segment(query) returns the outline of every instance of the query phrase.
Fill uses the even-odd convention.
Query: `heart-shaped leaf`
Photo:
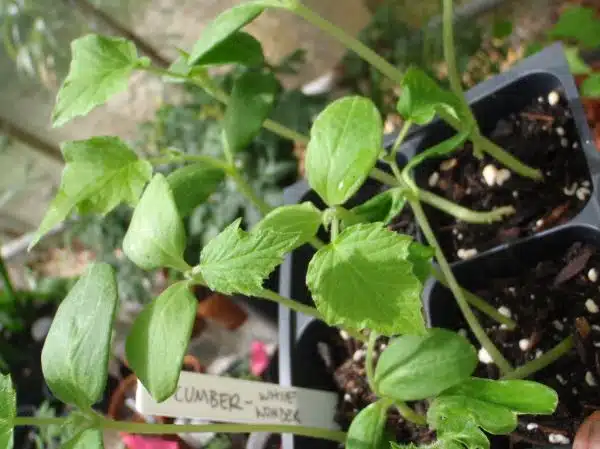
[[[241,218],[230,225],[204,247],[201,253],[201,262],[198,268],[204,280],[211,289],[225,294],[240,293],[250,296],[259,296],[262,291],[262,283],[269,275],[283,260],[284,255],[295,247],[298,240],[298,234],[286,234],[264,230],[253,231],[249,233],[240,229]]]
[[[362,409],[353,420],[348,431],[345,445],[347,449],[389,449],[389,441],[386,437],[385,426],[387,422],[387,410],[389,406],[389,402],[385,400],[380,400]]]
[[[157,402],[164,401],[173,394],[176,388],[184,357],[186,353],[196,315],[197,301],[191,293],[187,282],[180,282],[171,286],[150,304],[146,306],[136,319],[127,338],[126,345],[127,360],[132,369],[147,390]]]
[[[380,395],[402,401],[419,400],[436,396],[443,391],[468,379],[477,365],[476,351],[466,338],[447,330],[441,329],[430,329],[427,334],[422,336],[404,335],[393,340],[391,344],[382,352],[376,367],[374,381],[375,387]]]
[[[372,224],[360,224],[348,227],[332,242],[318,251],[310,262],[306,279],[316,305],[326,322],[332,325],[345,326],[356,329],[368,328],[384,335],[392,335],[400,333],[421,334],[425,333],[425,325],[421,311],[421,298],[422,284],[412,271],[413,266],[408,260],[412,239],[387,230],[379,223]]]
[[[441,88],[434,80],[421,70],[415,67],[410,67],[406,72],[402,81],[402,89],[398,104],[397,109],[400,114],[405,120],[409,120],[420,125],[424,125],[432,121],[439,110],[443,110],[457,118],[461,115],[461,100],[452,93]]]
[[[238,152],[244,149],[258,133],[273,107],[276,95],[279,89],[279,83],[271,72],[247,71],[235,81],[224,119],[224,130],[229,148],[232,152]]]
[[[69,142],[64,145],[62,151],[66,163],[62,176],[61,186],[56,196],[49,206],[48,210],[30,246],[34,246],[42,236],[65,219],[76,207],[81,214],[95,213],[106,214],[122,203],[136,205],[144,186],[152,176],[152,166],[148,161],[140,160],[134,151],[117,137],[97,137],[86,140]]]
[[[167,177],[180,217],[185,217],[191,213],[196,207],[206,202],[212,193],[215,192],[224,179],[225,175],[222,170],[199,163],[186,166],[176,170]]]
[[[16,415],[16,393],[13,387],[11,379],[9,375],[0,374],[0,449],[11,449],[13,446],[13,421]]]
[[[300,246],[306,243],[316,235],[321,223],[321,211],[309,202],[305,202],[298,205],[281,206],[275,209],[268,214],[254,227],[252,232],[268,231],[294,235],[298,235],[296,246]]]
[[[316,119],[311,130],[311,136],[305,159],[306,172],[309,184],[329,206],[344,204],[362,185],[374,166],[382,147],[383,127],[381,117],[375,105],[369,99],[355,96],[338,100],[328,106]]]
[[[135,210],[129,227],[123,241],[123,249],[128,258],[141,268],[148,270],[166,266],[185,271],[190,268],[182,258],[186,242],[185,230],[168,182],[162,174],[156,174],[145,190]]]
[[[71,45],[72,59],[68,75],[63,84],[58,94],[56,106],[53,113],[53,127],[61,126],[76,116],[84,116],[95,107],[104,103],[113,95],[127,89],[129,77],[135,68],[148,65],[149,61],[145,58],[139,58],[134,44],[122,38],[107,37],[92,34],[74,40]]]
[[[113,321],[118,301],[117,285],[113,268],[106,263],[98,263],[90,266],[77,282],[59,306],[45,341],[41,356],[42,369],[46,382],[55,396],[65,403],[72,404],[84,409],[89,407],[100,399],[106,384]]]
[[[259,16],[267,7],[268,3],[260,0],[246,2],[227,10],[222,13],[209,24],[204,29],[201,36],[194,46],[191,53],[188,63],[193,65],[204,56],[236,32]]]

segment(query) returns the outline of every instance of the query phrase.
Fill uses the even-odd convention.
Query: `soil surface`
[[[424,164],[417,177],[422,187],[473,210],[484,211],[503,206],[513,206],[516,210],[515,214],[492,224],[468,224],[429,206],[426,210],[445,255],[451,261],[466,258],[504,243],[518,239],[561,224],[573,217],[583,208],[592,193],[591,182],[587,165],[571,113],[561,92],[557,90],[536,99],[524,109],[516,112],[499,121],[488,137],[523,162],[542,171],[545,179],[542,183],[523,178],[511,172],[487,155],[481,161],[473,156],[471,142],[467,143],[449,158],[433,160]]]
[[[503,313],[512,317],[518,324],[516,330],[509,330],[484,316],[479,316],[487,332],[513,366],[520,366],[547,352],[570,335],[574,336],[575,347],[558,360],[535,374],[534,379],[553,388],[558,392],[560,401],[556,412],[550,416],[520,416],[518,429],[511,437],[512,443],[523,442],[534,444],[557,443],[557,437],[563,445],[572,442],[577,429],[586,416],[600,409],[600,308],[600,256],[595,247],[575,243],[560,257],[540,262],[528,272],[516,277],[490,280],[489,289],[475,292]],[[499,372],[495,365],[480,362],[476,374],[481,377],[499,378]],[[466,325],[454,328],[463,334]]]

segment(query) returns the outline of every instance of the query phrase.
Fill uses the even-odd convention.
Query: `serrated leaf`
[[[432,273],[432,260],[435,253],[435,250],[431,247],[423,245],[417,242],[413,242],[410,246],[408,260],[413,264],[413,272],[423,285]]]
[[[0,449],[11,449],[13,446],[13,421],[16,415],[16,393],[9,375],[4,375],[0,373]]]
[[[579,75],[588,74],[592,72],[591,67],[585,63],[585,62],[581,57],[578,47],[567,47],[564,49],[566,58],[568,62],[571,73],[575,75]]]
[[[211,194],[215,192],[226,176],[223,171],[217,168],[209,167],[200,163],[185,166],[176,170],[167,176],[167,181],[171,189],[180,217],[183,218],[190,214],[197,206],[207,201]]]
[[[311,137],[306,151],[305,166],[309,184],[329,206],[344,204],[362,185],[375,164],[382,146],[383,127],[381,117],[375,105],[367,98],[354,96],[342,98],[329,105],[316,119],[311,130]]]
[[[321,211],[309,202],[305,202],[298,205],[281,206],[275,209],[268,214],[253,228],[252,232],[268,231],[294,235],[298,236],[296,247],[305,244],[316,235],[321,224]]]
[[[600,98],[600,74],[592,74],[586,78],[583,82],[581,86],[581,93],[584,97],[593,98]]]
[[[376,389],[380,395],[402,401],[419,400],[435,396],[443,391],[468,379],[477,365],[477,358],[475,348],[469,343],[467,339],[453,332],[443,329],[430,329],[425,336],[404,335],[393,340],[391,344],[384,350],[380,357],[375,370],[374,383]]]
[[[424,125],[432,121],[436,114],[441,110],[451,114],[456,118],[460,118],[462,106],[460,99],[456,97],[453,93],[444,90],[430,77],[423,71],[415,67],[410,67],[405,74],[401,85],[402,89],[397,108],[400,115],[406,120],[410,120],[415,123],[420,125]]]
[[[265,1],[251,1],[239,5],[225,11],[221,14],[205,27],[200,38],[194,45],[188,63],[193,66],[197,61],[224,41],[230,36],[252,21],[262,13],[268,5]]]
[[[104,103],[113,95],[127,89],[129,77],[136,67],[146,65],[147,61],[138,57],[135,45],[127,40],[122,38],[107,37],[91,34],[74,40],[71,45],[72,53],[72,59],[69,72],[58,94],[57,101],[53,114],[53,127],[61,126],[76,116],[84,116],[95,107]]]
[[[197,301],[190,291],[188,282],[180,282],[173,285],[166,290],[156,299],[145,307],[135,320],[126,341],[126,354],[129,365],[145,387],[157,402],[162,402],[172,395],[176,389],[184,357],[186,353],[196,315]]]
[[[271,72],[247,71],[235,80],[230,99],[228,103],[223,123],[225,135],[228,143],[229,149],[234,152],[238,152],[244,149],[260,131],[264,122],[272,110],[279,87],[279,83]]]
[[[438,441],[443,449],[448,449],[449,445],[457,446],[457,449],[461,449],[465,447],[469,449],[490,449],[490,441],[486,435],[477,425],[473,420],[461,421],[460,419],[453,421],[452,419],[444,424],[444,428],[437,430]]]
[[[473,128],[469,128],[439,143],[412,157],[405,166],[405,170],[409,171],[420,164],[427,159],[445,156],[452,152],[465,142],[468,138]]]
[[[54,395],[63,402],[76,405],[84,409],[89,407],[100,399],[106,384],[113,321],[118,301],[117,285],[113,267],[104,263],[97,263],[90,266],[77,282],[59,306],[45,341],[41,356],[41,365],[45,380]]]
[[[590,8],[578,6],[570,6],[563,11],[554,27],[549,31],[549,35],[554,38],[565,38],[574,40],[580,45],[592,49],[600,46],[600,20],[597,18],[594,10]]]
[[[523,380],[494,380],[479,378],[472,378],[446,392],[443,394],[465,396],[505,407],[516,413],[546,415],[554,412],[558,403],[558,395],[554,390],[546,386],[536,382]]]
[[[283,260],[284,255],[296,246],[298,236],[294,234],[284,234],[267,230],[253,231],[249,233],[240,229],[241,219],[237,219],[202,249],[199,269],[204,280],[211,289],[226,294],[239,293],[251,296],[258,296],[262,291],[262,283],[269,275]]]
[[[454,428],[467,425],[469,421],[472,421],[489,433],[498,435],[510,433],[517,427],[517,415],[507,408],[480,400],[462,396],[450,396],[444,395],[436,398],[432,403],[428,411],[427,419],[432,428],[444,430],[449,424]]]
[[[136,205],[144,186],[152,176],[152,166],[148,161],[142,160],[122,141],[115,137],[95,137],[87,140],[67,142],[62,149],[66,165],[63,171],[61,183],[58,193],[51,203],[31,243],[30,248],[36,245],[43,235],[60,223],[76,208],[82,214],[95,213],[106,214],[122,203]]]
[[[130,224],[123,241],[123,250],[127,257],[140,267],[149,270],[165,266],[174,268],[181,271],[186,271],[189,267],[183,259],[183,254],[186,242],[185,230],[168,182],[162,174],[156,174],[145,190],[135,210]]]
[[[306,279],[316,305],[326,322],[332,325],[345,326],[356,329],[368,328],[384,335],[392,335],[400,333],[413,334],[422,334],[426,331],[421,309],[421,296],[422,285],[412,271],[413,265],[407,260],[412,239],[392,232],[384,228],[380,222],[372,224],[360,224],[348,227],[331,243],[318,251],[310,262]]]
[[[346,437],[346,449],[386,449],[390,446],[385,434],[385,428],[387,421],[387,411],[389,403],[385,400],[380,400],[362,409],[352,421]]]
[[[104,449],[103,438],[102,431],[98,429],[87,429],[79,433],[72,438],[60,447],[62,449]]]
[[[402,211],[406,203],[406,198],[401,188],[391,188],[375,196],[364,203],[355,207],[350,210],[356,217],[357,221],[346,224],[349,225],[364,222],[381,222],[387,225]]]

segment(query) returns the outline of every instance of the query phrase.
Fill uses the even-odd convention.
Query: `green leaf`
[[[305,164],[309,184],[329,206],[344,204],[362,185],[376,162],[382,146],[383,127],[381,117],[375,105],[367,98],[355,96],[342,98],[329,105],[317,118],[312,126],[310,142],[307,149]]]
[[[54,127],[61,126],[76,116],[82,116],[88,113],[95,107],[104,103],[113,95],[127,89],[129,75],[138,67],[145,66],[150,62],[143,58],[139,58],[134,44],[122,38],[117,38],[94,35],[87,35],[73,41],[71,45],[72,53],[72,59],[69,72],[58,94],[57,101],[52,118]]]
[[[61,446],[61,449],[104,449],[102,431],[98,429],[90,429],[83,430],[83,432],[79,433]]]
[[[186,242],[185,230],[181,219],[179,215],[173,194],[165,177],[161,174],[156,174],[145,190],[139,203],[135,210],[130,224],[123,241],[123,249],[128,258],[141,268],[148,270],[166,266],[185,272],[189,267],[183,259],[183,254]]]
[[[96,137],[88,140],[67,142],[62,149],[66,165],[63,171],[60,189],[49,206],[48,210],[33,239],[30,248],[36,245],[43,235],[61,222],[77,207],[81,214],[95,213],[106,214],[123,202],[132,205],[136,205],[143,188],[152,175],[152,165],[147,161],[139,159],[133,150],[117,137]]]
[[[421,296],[422,285],[412,271],[413,266],[408,260],[412,239],[387,230],[379,223],[372,224],[360,224],[348,227],[331,243],[318,251],[310,262],[306,279],[316,305],[328,324],[357,329],[368,328],[384,335],[391,335],[400,333],[421,334],[425,333],[425,325],[421,311]]]
[[[16,393],[13,387],[11,379],[9,375],[0,374],[0,449],[11,449],[13,446],[13,421],[16,415]]]
[[[197,206],[207,201],[211,194],[215,192],[226,176],[223,171],[217,168],[209,167],[200,163],[185,166],[174,171],[167,177],[167,181],[171,189],[180,217],[185,217],[191,213]]]
[[[438,144],[433,146],[422,152],[417,154],[410,159],[404,169],[404,170],[409,171],[427,159],[444,156],[452,152],[466,141],[471,133],[472,129],[470,126],[469,129],[456,134],[450,138],[445,140]]]
[[[376,367],[374,381],[376,389],[380,395],[402,401],[418,400],[436,396],[443,391],[468,379],[477,365],[477,358],[475,348],[469,343],[467,339],[453,332],[443,329],[430,329],[425,336],[404,335],[395,339],[382,353]]]
[[[469,421],[472,421],[489,433],[498,435],[510,433],[517,427],[517,415],[507,408],[480,400],[462,396],[448,396],[444,395],[436,398],[432,403],[428,411],[427,421],[434,429],[438,428],[444,430],[449,424],[453,428],[467,425]]]
[[[506,380],[502,381],[478,378],[472,378],[444,393],[448,395],[459,395],[481,400],[505,407],[517,413],[530,414],[551,414],[555,411],[558,401],[557,393],[552,389],[542,384],[530,381],[520,380]]]
[[[591,67],[587,65],[580,55],[579,48],[575,47],[568,47],[564,49],[567,60],[572,74],[577,75],[588,74],[592,72]]]
[[[436,251],[431,247],[423,245],[417,242],[413,242],[410,246],[408,259],[413,265],[413,273],[420,281],[424,285],[431,274],[432,270],[432,259]]]
[[[236,32],[259,16],[268,6],[267,2],[261,1],[251,1],[239,5],[225,11],[205,27],[200,38],[195,44],[192,50],[188,63],[193,65],[204,56]]]
[[[309,202],[305,202],[298,205],[281,206],[275,209],[265,216],[252,230],[253,233],[257,232],[268,231],[294,235],[299,236],[295,246],[300,246],[306,243],[316,235],[321,224],[321,211]]]
[[[172,395],[176,389],[184,357],[186,353],[196,315],[197,301],[190,291],[188,282],[178,282],[167,289],[155,300],[144,308],[135,321],[127,338],[126,345],[126,353],[128,362],[134,372],[148,391],[157,402],[162,402]]]
[[[236,80],[229,100],[224,118],[224,132],[231,152],[238,152],[244,149],[258,133],[273,107],[276,95],[279,89],[279,84],[274,75],[269,72],[247,71]]]
[[[45,341],[41,356],[41,364],[45,380],[55,396],[63,402],[76,405],[84,409],[89,407],[100,399],[106,384],[113,321],[118,301],[116,278],[112,267],[104,263],[97,263],[90,266],[77,282],[59,306]]]
[[[406,203],[406,198],[401,188],[391,188],[375,196],[364,203],[349,210],[356,216],[358,221],[351,223],[346,223],[349,225],[364,222],[381,222],[387,225],[402,211]]]
[[[237,63],[246,66],[258,66],[264,64],[264,58],[262,46],[259,41],[249,34],[241,31],[237,31],[232,34],[195,61],[194,66],[211,66]]]
[[[585,79],[581,86],[581,92],[584,97],[593,98],[600,98],[600,74],[592,74],[586,79]]]
[[[387,410],[390,403],[386,400],[380,400],[362,409],[353,420],[347,433],[346,444],[346,449],[385,449],[389,448],[389,443],[385,433],[385,428],[387,421]]]
[[[461,115],[462,106],[460,99],[456,97],[453,93],[444,90],[430,77],[423,71],[415,67],[410,67],[406,72],[402,81],[402,89],[397,108],[400,115],[406,120],[410,120],[415,123],[420,125],[424,125],[430,122],[441,109],[457,118]]]
[[[461,449],[465,447],[469,449],[490,449],[490,441],[486,435],[472,419],[464,420],[460,418],[456,419],[451,419],[444,423],[443,428],[437,428],[437,435],[441,448],[447,449],[449,444],[459,446],[455,449]]]
[[[201,253],[201,262],[198,268],[204,280],[211,289],[226,294],[239,293],[251,296],[261,295],[263,281],[283,260],[284,255],[295,247],[298,239],[297,234],[284,234],[267,230],[253,231],[249,233],[240,229],[241,218],[230,225],[204,247]]]
[[[564,10],[559,18],[555,26],[549,31],[549,35],[554,38],[560,38],[573,39],[580,45],[591,49],[600,46],[600,21],[596,16],[594,9],[578,6],[572,6]]]
[[[494,21],[492,29],[492,36],[496,39],[504,39],[510,37],[513,31],[513,26],[512,21],[499,19]]]

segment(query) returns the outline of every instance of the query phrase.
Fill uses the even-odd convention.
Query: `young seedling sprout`
[[[510,206],[483,212],[470,210],[418,187],[411,171],[426,159],[450,154],[465,141],[472,140],[478,158],[485,152],[517,175],[540,180],[541,175],[483,137],[462,92],[454,56],[452,0],[444,0],[444,48],[452,91],[446,91],[415,66],[403,74],[367,47],[315,13],[298,0],[260,0],[246,2],[221,14],[206,28],[190,53],[183,52],[168,70],[155,67],[128,40],[89,34],[73,42],[71,68],[57,98],[53,121],[56,127],[86,113],[126,88],[129,76],[137,70],[157,74],[167,82],[188,82],[202,88],[224,105],[222,156],[194,155],[172,149],[141,159],[126,143],[115,137],[98,137],[63,144],[65,167],[60,188],[40,226],[33,244],[73,212],[106,214],[123,202],[136,208],[122,246],[126,256],[144,270],[168,267],[181,273],[178,279],[139,314],[126,340],[126,354],[129,366],[156,401],[164,401],[175,393],[197,306],[190,289],[198,284],[225,294],[240,294],[268,299],[338,327],[367,343],[366,370],[370,386],[379,399],[358,414],[347,432],[289,425],[251,424],[167,425],[115,421],[96,414],[90,407],[100,399],[106,382],[111,335],[118,298],[114,272],[108,264],[95,263],[82,276],[59,307],[42,351],[42,368],[46,382],[56,397],[76,410],[64,418],[16,417],[16,398],[9,376],[0,377],[0,447],[10,447],[13,426],[70,425],[75,431],[68,447],[102,448],[102,428],[141,434],[168,434],[186,432],[255,432],[291,433],[342,442],[352,449],[389,446],[385,427],[387,410],[393,406],[408,420],[437,430],[438,443],[450,447],[489,448],[487,434],[506,434],[516,429],[518,414],[550,414],[556,409],[557,395],[551,388],[523,379],[550,363],[573,346],[570,338],[528,365],[514,369],[490,340],[470,307],[474,307],[511,329],[516,322],[458,285],[422,208],[423,202],[469,223],[491,223],[515,212]],[[398,109],[405,122],[392,148],[382,155],[383,131],[381,115],[369,99],[355,96],[343,98],[331,104],[316,118],[309,138],[269,118],[280,86],[265,60],[260,43],[240,29],[271,7],[296,14],[331,35],[402,88]],[[322,211],[310,202],[273,208],[252,190],[237,162],[237,156],[263,128],[282,137],[308,145],[305,164],[309,184],[328,207]],[[228,177],[265,217],[253,229],[243,230],[237,219],[203,248],[199,260],[191,264],[183,258],[187,238],[181,218],[206,199]],[[420,298],[425,280],[431,275],[450,288],[473,334],[507,380],[496,381],[472,377],[478,361],[477,351],[465,337],[445,329],[427,329]],[[316,248],[305,277],[316,307],[304,305],[264,287],[263,282],[289,252],[308,243]],[[454,136],[426,150],[400,168],[397,156],[412,124],[427,125],[436,115],[458,131]],[[384,227],[408,204],[429,246]],[[208,75],[207,67],[226,64],[248,66],[236,79],[231,93],[225,92]],[[352,209],[343,207],[370,176],[391,188]],[[374,365],[374,349],[378,336],[393,337]],[[427,416],[418,414],[406,402],[429,400]],[[167,176],[154,172],[157,166],[187,164]],[[317,233],[323,225],[329,233],[329,243],[318,240]],[[387,164],[389,172],[376,168],[378,161]],[[431,264],[434,256],[440,270]]]

